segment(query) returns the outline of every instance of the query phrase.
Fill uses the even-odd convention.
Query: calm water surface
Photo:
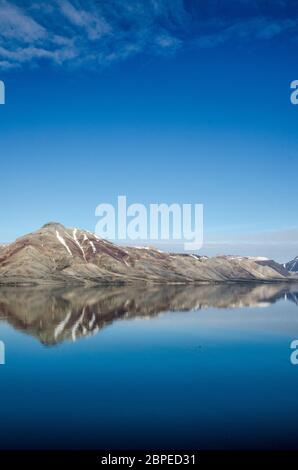
[[[0,366],[0,449],[74,449],[160,449],[215,449],[298,448],[298,366],[291,363],[291,342],[298,338],[298,286],[276,285],[236,284],[223,286],[144,288],[120,287],[116,288],[72,289],[0,288],[0,339],[5,343],[6,364]]]

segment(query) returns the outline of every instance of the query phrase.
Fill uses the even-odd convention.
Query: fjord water
[[[298,337],[297,286],[282,285],[232,284],[194,287],[177,286],[159,288],[125,287],[82,289],[0,288],[0,338],[5,344],[6,364],[0,366],[0,449],[271,449],[298,448],[298,365],[292,364],[290,344]]]

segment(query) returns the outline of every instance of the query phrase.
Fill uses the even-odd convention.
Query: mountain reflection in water
[[[67,340],[74,341],[82,337],[94,334],[113,322],[120,319],[149,318],[167,311],[186,311],[204,309],[211,307],[219,308],[266,307],[281,299],[285,299],[298,304],[298,285],[277,283],[268,284],[241,283],[243,284],[220,284],[193,286],[158,286],[154,287],[134,286],[83,288],[27,288],[5,287],[0,288],[0,320],[8,322],[13,327],[36,337],[42,343],[46,345],[54,345]]]

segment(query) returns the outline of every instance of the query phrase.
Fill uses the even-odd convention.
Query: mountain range
[[[121,247],[99,237],[91,232],[75,228],[66,228],[61,223],[51,222],[34,232],[19,238],[13,243],[6,245],[0,245],[0,285],[41,285],[110,284],[142,283],[157,284],[176,284],[226,282],[242,282],[249,281],[268,282],[298,280],[298,275],[294,273],[298,268],[298,258],[289,264],[282,265],[266,258],[233,256],[218,256],[210,258],[193,254],[182,254],[162,252],[154,248],[144,247]],[[296,265],[292,266],[295,261]]]

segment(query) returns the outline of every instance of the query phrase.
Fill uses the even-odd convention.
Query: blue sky
[[[214,247],[207,247],[211,253],[224,250],[223,242],[235,243],[228,250],[242,250],[235,245],[249,242],[252,255],[267,245],[267,254],[281,258],[298,254],[297,193],[298,108],[290,103],[290,81],[297,79],[298,17],[294,0],[222,1],[141,0],[126,2],[118,0],[41,2],[0,0],[0,78],[6,83],[6,105],[0,106],[1,166],[0,188],[2,217],[0,241],[9,241],[52,220],[93,230],[97,221],[94,214],[95,208],[101,202],[115,203],[119,194],[126,194],[129,202],[203,203],[205,207],[205,234]],[[268,248],[270,243],[278,247]]]

